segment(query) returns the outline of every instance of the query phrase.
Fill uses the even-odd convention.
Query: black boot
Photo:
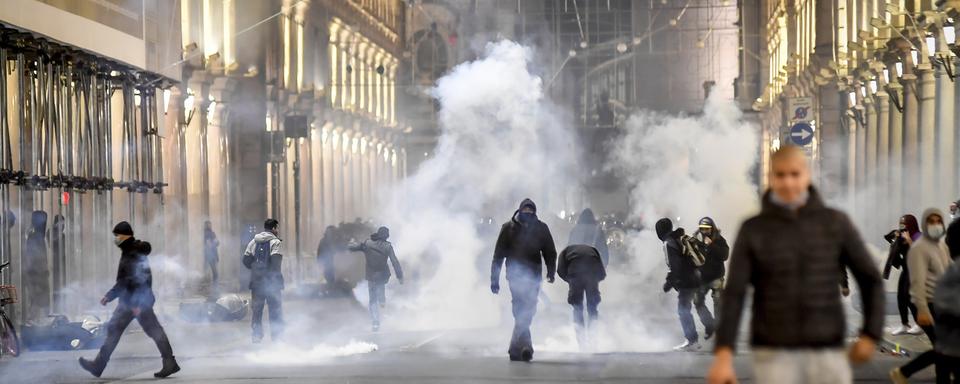
[[[163,366],[161,371],[155,373],[154,376],[156,378],[165,378],[181,370],[175,359],[176,358],[172,356],[168,358],[163,358]]]
[[[91,361],[84,358],[83,357],[79,358],[79,363],[82,368],[90,373],[94,376],[99,378],[104,370],[106,366],[106,362],[101,360],[99,357]]]

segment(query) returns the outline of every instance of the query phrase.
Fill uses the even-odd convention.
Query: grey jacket
[[[884,320],[884,295],[880,271],[848,217],[843,213],[825,206],[815,189],[811,188],[807,204],[795,211],[773,204],[770,191],[764,196],[762,213],[749,219],[742,225],[733,248],[726,287],[722,294],[716,346],[734,349],[748,286],[753,286],[751,341],[753,345],[780,348],[826,348],[843,346],[846,334],[844,309],[839,286],[842,265],[849,267],[858,283],[863,301],[864,324],[861,333],[877,340],[882,339]]]
[[[928,230],[927,219],[933,215],[939,215],[941,219],[946,218],[940,210],[934,208],[925,210],[920,221],[923,236],[911,245],[907,258],[907,263],[910,276],[910,297],[919,314],[925,313],[929,315],[929,303],[932,301],[938,280],[952,263],[946,243],[941,239],[934,239],[928,236]]]
[[[363,252],[365,257],[366,265],[365,269],[367,282],[376,283],[384,283],[388,282],[391,275],[389,268],[387,264],[388,260],[393,267],[399,280],[403,281],[403,272],[390,241],[369,239],[357,244],[350,245],[349,250],[357,252]]]

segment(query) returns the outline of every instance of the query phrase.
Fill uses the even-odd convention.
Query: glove
[[[671,286],[670,282],[665,282],[662,288],[664,293],[669,292],[672,288],[672,284]]]
[[[552,284],[553,282],[554,284],[555,278],[554,276],[553,276],[548,276],[547,278],[547,282]]]
[[[494,294],[498,294],[500,290],[500,287],[498,282],[492,282],[490,288],[492,293]]]

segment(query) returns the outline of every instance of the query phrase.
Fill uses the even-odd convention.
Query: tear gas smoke
[[[370,353],[379,350],[376,344],[352,340],[345,345],[341,346],[333,346],[325,344],[316,345],[309,349],[303,349],[281,343],[272,345],[264,350],[248,353],[244,356],[247,361],[259,364],[274,365],[304,365],[321,363],[331,358]]]

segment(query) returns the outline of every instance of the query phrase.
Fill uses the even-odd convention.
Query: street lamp
[[[870,80],[869,85],[870,89],[872,94],[876,94],[878,90],[878,85],[877,80],[873,79],[874,80]]]
[[[187,95],[184,99],[184,125],[189,125],[193,118],[196,112],[194,108],[195,104],[195,97],[192,90],[189,88],[187,88]]]
[[[895,63],[895,67],[898,79],[903,77],[903,65],[902,61],[898,61]]]

